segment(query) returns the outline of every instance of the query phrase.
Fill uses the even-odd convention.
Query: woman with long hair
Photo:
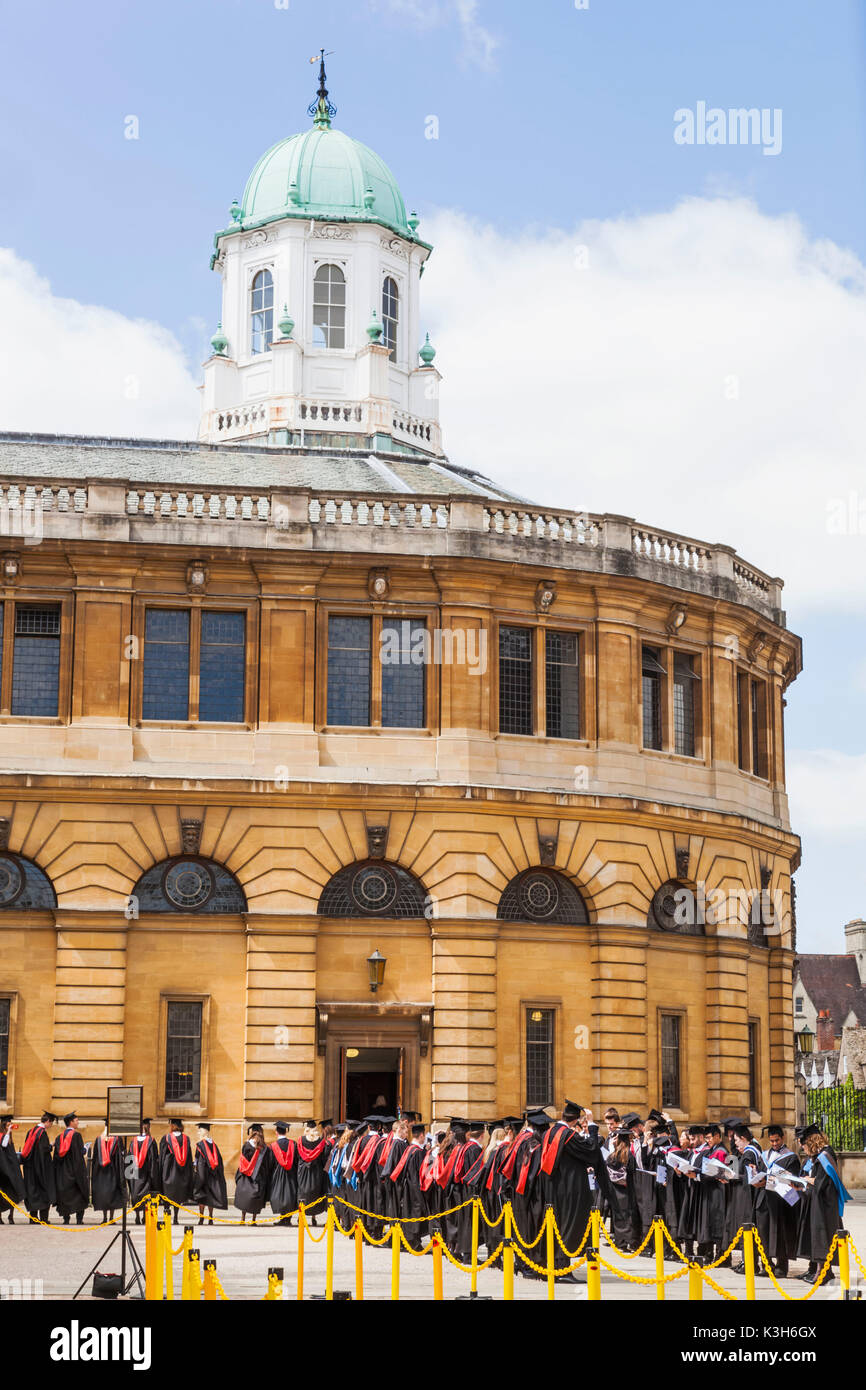
[[[803,1173],[811,1188],[806,1216],[807,1220],[803,1234],[805,1238],[800,1253],[806,1254],[810,1262],[807,1271],[801,1278],[812,1285],[817,1281],[836,1232],[844,1226],[844,1205],[851,1199],[841,1179],[837,1155],[830,1145],[828,1137],[816,1123],[804,1128],[801,1140],[802,1147],[807,1156],[809,1171]],[[834,1275],[829,1270],[824,1283],[833,1282]]]
[[[620,1130],[613,1138],[605,1162],[610,1186],[609,1201],[611,1232],[614,1243],[621,1250],[628,1252],[634,1248],[639,1238],[638,1218],[634,1187],[635,1161],[631,1146],[632,1137],[629,1130]]]

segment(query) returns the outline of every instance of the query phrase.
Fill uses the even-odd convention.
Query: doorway
[[[403,1062],[403,1048],[392,1048],[343,1047],[342,1052],[343,1081],[340,1112],[340,1118],[362,1119],[372,1113],[396,1115],[403,1105],[402,1086]]]

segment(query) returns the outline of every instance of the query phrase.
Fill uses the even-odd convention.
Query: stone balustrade
[[[418,545],[407,534],[423,535],[424,553],[519,561],[532,565],[620,574],[739,603],[784,626],[781,604],[782,582],[745,563],[731,548],[644,527],[626,517],[536,507],[463,494],[392,494],[322,491],[307,488],[211,489],[126,481],[61,480],[33,482],[0,478],[0,535],[23,536],[31,544],[45,538],[93,537],[95,527],[108,540],[154,539],[153,526],[161,526],[160,541],[167,544],[243,545],[255,548],[368,551],[372,554],[398,553]]]

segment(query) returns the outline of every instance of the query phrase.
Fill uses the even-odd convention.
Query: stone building
[[[2,659],[0,666],[0,1104],[21,1117],[76,1108],[94,1130],[110,1083],[141,1083],[158,1133],[170,1114],[208,1118],[226,1154],[236,1151],[243,1122],[364,1113],[377,1099],[431,1116],[499,1114],[571,1098],[640,1109],[661,1102],[682,1119],[746,1112],[759,1122],[793,1114],[791,875],[800,850],[788,823],[783,746],[784,690],[800,669],[800,641],[786,629],[780,584],[731,550],[618,517],[535,506],[443,454],[438,415],[439,376],[421,311],[420,276],[430,251],[382,159],[335,129],[323,79],[310,130],[280,142],[260,160],[213,249],[223,308],[205,373],[199,442],[0,436]]]

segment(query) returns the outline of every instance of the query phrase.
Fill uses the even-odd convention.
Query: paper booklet
[[[725,1178],[729,1179],[736,1176],[732,1169],[724,1161],[708,1158],[704,1160],[702,1167],[702,1172],[708,1176],[714,1178]]]
[[[792,1173],[779,1164],[775,1164],[770,1167],[769,1172],[772,1177],[783,1184],[790,1187],[794,1187],[800,1190],[805,1190],[808,1186],[806,1180],[800,1176]]]
[[[666,1158],[666,1162],[667,1166],[672,1168],[679,1173],[686,1174],[696,1171],[694,1164],[689,1161],[686,1157],[668,1151]]]

